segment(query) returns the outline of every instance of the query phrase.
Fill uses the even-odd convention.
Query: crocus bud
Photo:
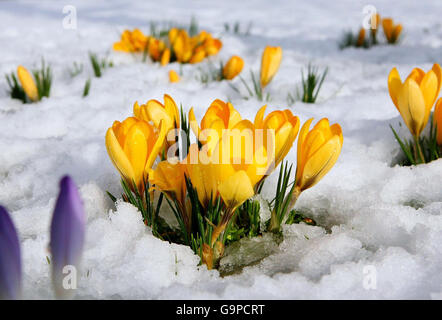
[[[19,241],[16,230],[10,217],[6,209],[0,206],[0,300],[10,300],[19,298],[21,286],[21,258]]]
[[[30,100],[35,102],[39,100],[38,90],[35,82],[33,77],[32,76],[26,68],[20,65],[17,69],[17,73],[19,81],[24,91]]]
[[[282,58],[282,51],[281,47],[273,47],[267,46],[264,51],[262,56],[261,69],[260,79],[261,87],[264,88],[272,80],[279,68]]]
[[[342,130],[339,124],[330,125],[327,118],[323,118],[316,124],[312,130],[309,129],[313,119],[309,119],[302,127],[298,137],[297,160],[296,178],[295,185],[296,192],[301,192],[311,187],[321,180],[330,170],[336,162],[340,154],[343,142]]]
[[[58,298],[67,298],[71,297],[74,289],[76,289],[77,272],[80,260],[84,242],[86,217],[82,202],[76,186],[74,182],[69,176],[64,176],[60,183],[60,191],[53,214],[50,231],[51,235],[50,244],[50,248],[52,256],[51,262],[52,268],[52,278],[56,296]]]
[[[244,64],[244,62],[242,58],[238,56],[232,56],[228,61],[224,67],[223,70],[223,77],[228,80],[232,80],[234,78],[242,71]]]

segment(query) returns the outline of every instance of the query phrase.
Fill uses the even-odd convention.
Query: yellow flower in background
[[[274,134],[275,148],[275,168],[284,159],[291,148],[299,130],[300,125],[300,121],[298,117],[293,115],[291,111],[287,109],[282,111],[278,110],[270,113],[264,118],[266,107],[264,106],[257,112],[254,123],[256,129],[273,130]],[[267,146],[267,138],[263,143]]]
[[[140,52],[144,51],[146,45],[149,39],[149,36],[144,35],[142,31],[138,29],[134,29],[133,31],[127,30],[124,31],[121,36],[121,40],[113,45],[114,50],[118,51],[131,52]]]
[[[201,121],[200,127],[198,125],[193,108],[190,109],[189,116],[190,127],[198,139],[203,144],[207,144],[209,155],[221,138],[223,129],[232,128],[240,121],[242,120],[241,116],[237,110],[233,106],[230,102],[227,103],[221,100],[217,99],[210,105]]]
[[[157,157],[163,146],[166,134],[165,126],[161,125],[158,131],[151,125],[145,121],[132,117],[130,117],[122,122],[116,121],[113,123],[112,127],[108,129],[105,137],[107,151],[112,162],[128,185],[134,190],[137,188],[141,195],[144,189],[144,182]]]
[[[356,44],[357,47],[362,47],[364,45],[365,39],[365,29],[363,28],[361,28],[359,32]]]
[[[421,69],[414,68],[403,84],[396,68],[392,69],[389,75],[388,82],[388,86],[391,99],[398,110],[411,133],[417,139],[425,127],[429,119],[432,108],[439,94],[441,88],[442,72],[439,64],[434,64],[431,70],[426,73]]]
[[[437,129],[436,137],[437,143],[440,146],[442,146],[442,98],[437,101],[433,115],[434,126],[435,125]]]
[[[206,51],[205,53],[203,46],[202,48],[201,46],[197,48],[193,54],[189,62],[189,63],[194,64],[198,63],[202,61],[203,61],[206,56]]]
[[[210,37],[205,40],[203,45],[208,56],[217,54],[219,52],[222,47],[222,43],[219,39],[215,39],[215,38]]]
[[[30,100],[35,102],[39,100],[39,96],[37,87],[34,79],[28,70],[24,67],[20,65],[17,69],[17,75],[20,83],[23,88],[24,91]]]
[[[343,139],[342,130],[339,124],[334,124],[330,126],[328,119],[323,118],[309,131],[313,119],[309,119],[302,127],[298,137],[297,156],[297,164],[295,184],[295,197],[301,192],[311,187],[321,180],[330,170],[336,162],[340,154],[343,143]]]
[[[225,65],[223,69],[223,77],[228,80],[232,80],[234,78],[242,71],[244,64],[244,62],[242,58],[238,56],[232,56]]]
[[[188,35],[187,31],[183,30],[179,30],[179,31],[173,43],[173,50],[175,54],[176,58],[178,62],[185,63],[189,61],[191,59],[192,55],[192,51],[191,40],[189,36]]]
[[[281,47],[276,47],[266,46],[263,53],[262,57],[261,66],[260,81],[262,89],[272,80],[279,68],[282,58],[282,51]]]
[[[163,52],[161,56],[161,59],[160,64],[163,66],[167,65],[170,61],[170,59],[171,53],[169,48],[166,48]]]
[[[180,127],[180,118],[179,111],[175,102],[172,97],[165,93],[164,98],[164,104],[154,99],[149,100],[147,103],[140,106],[136,101],[134,105],[133,110],[134,116],[139,119],[143,120],[147,122],[152,122],[157,130],[162,122],[165,128],[167,133],[172,129]]]
[[[169,73],[169,81],[172,83],[178,82],[180,81],[180,77],[179,76],[174,70],[170,70]]]
[[[402,25],[400,24],[394,24],[393,19],[389,18],[384,18],[383,20],[382,18],[382,23],[384,34],[388,42],[389,43],[393,44],[397,42],[401,33],[402,29]]]

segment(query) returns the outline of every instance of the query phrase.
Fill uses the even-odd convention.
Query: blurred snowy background
[[[60,177],[64,174],[71,174],[80,187],[88,214],[87,243],[77,298],[186,299],[190,298],[229,299],[271,298],[290,299],[333,298],[367,299],[442,298],[442,159],[413,168],[394,166],[400,150],[389,128],[390,123],[405,137],[408,129],[397,126],[401,119],[388,94],[387,75],[394,66],[404,78],[414,66],[428,70],[434,62],[442,63],[442,2],[401,0],[369,1],[282,1],[201,1],[136,1],[113,0],[109,1],[0,1],[0,74],[11,73],[20,64],[29,68],[38,67],[43,57],[55,71],[51,97],[36,104],[24,104],[8,97],[6,81],[0,81],[0,203],[8,208],[20,234],[24,259],[24,298],[52,298],[47,259],[48,229]],[[116,209],[104,191],[119,194],[119,177],[108,158],[104,143],[105,132],[115,119],[122,120],[131,114],[134,101],[144,102],[168,93],[187,110],[193,106],[199,120],[213,99],[229,99],[245,118],[252,119],[262,103],[253,99],[245,101],[223,81],[204,85],[196,79],[196,66],[183,66],[181,83],[169,83],[167,73],[169,69],[180,70],[176,63],[161,68],[158,64],[142,63],[139,57],[110,50],[124,29],[138,27],[148,34],[150,22],[188,24],[194,16],[200,27],[222,38],[223,48],[212,62],[226,61],[231,55],[241,55],[245,61],[243,76],[249,78],[249,69],[258,70],[262,49],[267,45],[280,45],[284,50],[280,70],[269,87],[272,97],[268,110],[287,107],[286,97],[301,81],[301,70],[310,62],[330,70],[316,105],[296,103],[291,110],[302,119],[328,117],[331,123],[339,122],[343,128],[344,144],[340,159],[328,175],[314,188],[304,193],[295,207],[318,221],[318,226],[292,225],[284,229],[284,241],[278,248],[259,248],[267,245],[263,240],[256,248],[272,251],[269,257],[235,275],[220,277],[218,271],[207,271],[205,267],[197,267],[198,259],[189,248],[163,242],[153,237],[141,222],[139,213],[128,204],[120,204]],[[404,40],[399,46],[378,46],[368,50],[350,48],[342,51],[338,49],[338,42],[346,30],[358,31],[364,18],[363,7],[369,4],[375,6],[382,17],[390,17],[403,24]],[[93,75],[88,59],[88,51],[109,57],[116,66],[105,70],[101,79],[93,78],[89,97],[81,98],[85,80]],[[63,8],[73,4],[77,15],[77,29],[63,29]],[[250,36],[226,33],[223,24],[239,22],[244,28],[252,23]],[[273,196],[276,176],[272,175],[265,184],[264,197]],[[68,70],[75,62],[84,64],[83,73],[71,79]],[[296,148],[292,148],[287,159],[296,162]]]

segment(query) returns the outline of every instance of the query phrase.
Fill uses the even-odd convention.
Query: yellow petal
[[[128,181],[135,180],[135,176],[134,171],[131,164],[129,160],[125,154],[118,141],[112,128],[109,128],[106,133],[106,137],[105,139],[107,151],[112,162],[117,169],[124,178]]]
[[[229,208],[233,211],[245,201],[253,196],[254,192],[253,187],[247,174],[243,171],[239,171],[234,174],[228,178],[218,186],[218,190],[225,204]]]
[[[141,186],[143,182],[144,169],[147,157],[148,149],[146,138],[143,132],[137,125],[133,125],[129,131],[125,140],[125,143],[123,147],[124,152],[132,166],[134,173],[134,180],[137,186]]]
[[[159,128],[159,132],[158,137],[152,149],[150,151],[149,149],[149,154],[145,167],[145,173],[147,174],[152,167],[156,159],[163,147],[167,132],[167,129],[163,122],[160,122]]]
[[[400,90],[402,86],[402,82],[401,81],[400,76],[396,68],[393,68],[390,72],[388,79],[388,87],[390,96],[394,104],[398,110],[399,111],[397,100],[398,95]]]
[[[24,91],[30,100],[35,102],[39,100],[39,97],[37,87],[33,77],[32,76],[27,69],[20,65],[17,69],[17,73],[19,81]]]
[[[426,111],[424,98],[420,89],[417,83],[413,79],[408,79],[404,84],[399,93],[398,102],[399,110],[406,124],[413,136],[419,136],[426,124],[424,123],[425,115]]]
[[[338,136],[335,136],[321,147],[317,152],[308,159],[303,169],[302,181],[300,185],[302,191],[311,187],[321,180],[323,176],[329,172],[336,162],[339,156],[341,149],[342,145]]]

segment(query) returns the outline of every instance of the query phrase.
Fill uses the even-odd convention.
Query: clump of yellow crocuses
[[[373,14],[370,20],[369,34],[367,37],[366,29],[361,28],[355,36],[351,31],[345,33],[343,38],[340,42],[339,47],[342,49],[349,47],[363,48],[367,49],[380,43],[378,40],[378,33],[379,27],[381,24],[384,33],[386,44],[395,44],[399,43],[400,38],[403,26],[400,24],[394,24],[393,19],[389,18],[385,18],[381,19],[380,15],[376,13],[377,14]]]
[[[212,102],[199,124],[192,108],[187,119],[182,109],[179,114],[175,101],[166,93],[163,103],[153,99],[142,105],[134,103],[134,116],[120,122],[116,121],[106,134],[106,146],[111,160],[120,173],[123,181],[124,199],[138,207],[146,224],[152,227],[155,235],[163,239],[190,246],[209,269],[216,268],[224,252],[225,245],[246,236],[251,237],[262,233],[259,211],[260,205],[251,198],[260,193],[264,181],[279,165],[290,151],[300,128],[300,119],[289,110],[275,110],[265,116],[266,106],[260,107],[253,122],[243,118],[231,103],[217,99]],[[341,151],[343,140],[341,127],[337,124],[330,126],[327,119],[322,119],[310,130],[311,118],[302,127],[298,141],[298,160],[295,180],[291,181],[290,172],[286,174],[287,165],[281,167],[285,173],[283,180],[279,180],[275,199],[269,202],[273,211],[271,219],[265,223],[269,231],[278,232],[282,223],[294,205],[301,192],[315,185],[335,164]],[[189,135],[191,127],[198,141],[186,148],[187,155],[179,157],[174,153],[166,159],[167,148],[171,146],[166,140],[167,130],[183,129]],[[178,222],[179,230],[170,227],[158,214],[163,194]],[[162,160],[155,166],[155,161],[158,157]],[[155,206],[154,198],[158,199]],[[159,191],[159,197],[154,196]]]
[[[395,44],[399,41],[403,26],[400,24],[394,24],[393,19],[391,18],[382,18],[382,23],[384,34],[388,44]]]
[[[209,32],[203,31],[191,37],[186,29],[171,28],[165,35],[145,35],[140,29],[129,30],[125,30],[122,34],[119,42],[114,43],[113,50],[134,53],[143,53],[144,57],[149,56],[155,62],[159,62],[164,66],[171,62],[188,63],[194,64],[202,61],[207,57],[218,53],[222,46],[220,39],[214,38]]]
[[[395,136],[407,158],[406,164],[416,164],[428,162],[438,158],[438,153],[433,142],[436,138],[435,131],[432,125],[430,129],[430,138],[424,138],[421,137],[423,131],[429,121],[432,109],[440,92],[442,81],[442,71],[440,65],[435,63],[428,73],[419,68],[414,68],[403,83],[397,70],[393,68],[390,73],[388,79],[388,87],[390,96],[395,106],[401,115],[413,138],[412,143],[403,142],[393,128],[392,129]]]

